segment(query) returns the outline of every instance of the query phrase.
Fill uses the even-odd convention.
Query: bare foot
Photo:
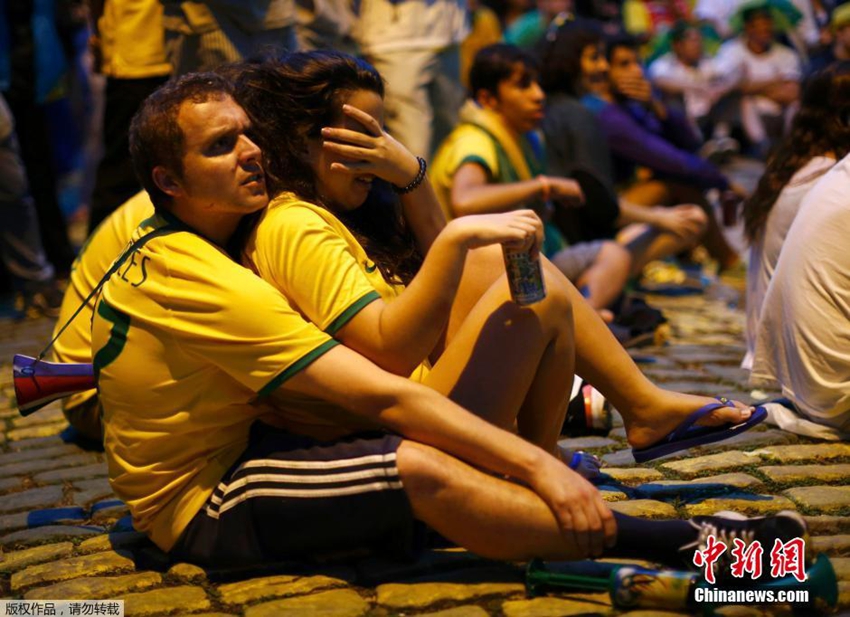
[[[685,394],[660,389],[661,395],[657,397],[652,407],[644,409],[634,408],[622,414],[629,443],[633,448],[643,448],[653,445],[671,432],[686,418],[699,408],[712,403],[720,403],[717,399],[707,397]],[[738,424],[745,421],[751,416],[753,408],[731,399],[726,406],[718,408],[696,423],[700,426],[720,426],[726,424]]]

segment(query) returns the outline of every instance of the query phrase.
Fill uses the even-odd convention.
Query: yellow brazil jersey
[[[97,227],[89,237],[72,265],[69,284],[64,296],[54,335],[64,326],[100,281],[114,261],[127,246],[139,223],[153,214],[154,209],[147,193],[142,190],[123,204]],[[73,363],[88,363],[92,361],[91,340],[91,323],[94,301],[92,301],[71,322],[53,346],[53,359],[58,362]],[[96,395],[96,390],[92,389],[72,396],[62,401],[65,408],[75,407]]]
[[[333,336],[361,310],[379,297],[389,303],[403,291],[404,286],[388,284],[362,247],[341,221],[326,209],[299,199],[290,193],[284,193],[273,199],[259,221],[248,243],[245,253],[245,262],[263,278],[277,288],[305,318]],[[349,429],[365,428],[341,410],[321,400],[279,391],[274,398],[275,404],[284,408],[287,428],[322,438],[339,434],[332,431],[322,431],[323,427],[343,426]],[[423,381],[429,367],[426,359],[411,375],[412,380]]]
[[[458,125],[440,146],[433,160],[429,175],[441,206],[448,220],[457,218],[451,209],[451,192],[454,175],[461,166],[469,162],[479,163],[487,173],[489,182],[497,182],[500,172],[499,159],[494,140],[483,130],[471,124]]]
[[[279,292],[230,258],[219,247],[197,235],[171,216],[158,214],[142,223],[133,238],[146,237],[147,243],[128,252],[130,256],[104,286],[95,311],[92,332],[92,345],[101,401],[104,410],[105,444],[110,482],[115,493],[129,505],[136,529],[147,533],[158,546],[167,552],[212,493],[217,483],[245,449],[252,421],[272,411],[265,397],[336,344],[331,337],[302,319]]]
[[[431,179],[441,206],[448,220],[456,218],[451,208],[451,192],[455,174],[460,167],[467,163],[476,163],[486,171],[488,183],[513,183],[539,175],[543,170],[540,157],[536,156],[530,138],[535,135],[530,133],[518,139],[513,150],[515,158],[522,157],[522,161],[513,161],[503,145],[481,127],[468,123],[462,123],[456,127],[439,148],[432,164]],[[544,218],[545,241],[542,248],[544,255],[550,258],[568,246],[566,241],[556,225],[549,218],[545,209],[541,210],[539,203],[529,203],[524,206],[535,208]],[[524,172],[517,169],[519,164],[523,164]]]

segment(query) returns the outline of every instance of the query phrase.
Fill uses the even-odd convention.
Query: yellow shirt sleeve
[[[462,124],[455,129],[443,143],[435,156],[431,172],[432,180],[439,200],[444,211],[449,219],[456,217],[451,209],[450,198],[454,175],[461,166],[467,163],[474,163],[480,165],[486,172],[490,181],[498,177],[499,173],[498,159],[495,147],[491,138],[479,128],[466,124]]]
[[[167,335],[166,349],[171,345],[173,353],[196,358],[199,363],[214,366],[247,388],[262,395],[268,394],[335,344],[331,338],[299,315],[279,292],[245,268],[235,263],[221,250],[193,234],[177,232],[178,241],[154,242],[142,248],[110,280],[98,309],[98,316],[114,323],[113,332],[123,320],[126,324],[123,338],[134,343],[115,354],[111,339],[94,357],[95,368],[100,371],[120,354],[138,354],[140,360],[151,355],[146,347],[145,332],[160,331]],[[133,363],[133,358],[121,358],[126,362]]]
[[[311,204],[296,202],[280,207],[271,207],[261,219],[248,249],[249,257],[263,279],[270,282],[311,322],[332,336],[364,307],[381,296],[363,270],[375,267],[341,223],[334,225],[320,215]]]

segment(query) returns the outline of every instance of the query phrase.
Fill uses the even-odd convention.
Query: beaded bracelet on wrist
[[[417,157],[419,165],[419,170],[415,178],[408,185],[401,187],[394,185],[393,186],[394,191],[399,194],[406,194],[411,192],[420,186],[424,179],[426,174],[427,166],[425,159],[421,157]]]

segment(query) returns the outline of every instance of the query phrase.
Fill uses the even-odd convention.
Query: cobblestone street
[[[125,599],[126,615],[141,616],[166,614],[271,616],[278,615],[331,615],[335,616],[425,614],[452,617],[474,617],[490,614],[511,617],[619,614],[604,593],[526,599],[521,568],[489,562],[457,550],[433,550],[412,566],[371,558],[348,565],[305,569],[303,565],[283,564],[269,572],[206,571],[186,564],[169,564],[164,555],[131,527],[126,509],[109,490],[103,453],[88,451],[64,440],[66,425],[57,403],[25,419],[16,411],[10,363],[14,353],[36,354],[48,339],[53,322],[43,319],[23,322],[0,321],[0,597],[38,599]],[[840,611],[850,611],[850,444],[815,442],[763,425],[737,438],[644,465],[635,465],[620,426],[608,436],[566,440],[569,446],[593,452],[603,457],[608,478],[602,488],[613,509],[630,514],[656,518],[686,517],[726,510],[755,515],[796,508],[809,521],[814,549],[829,554],[840,581]],[[645,373],[666,387],[692,393],[727,396],[750,402],[744,372],[738,368],[743,354],[743,311],[728,304],[736,295],[729,287],[714,285],[704,296],[650,297],[650,302],[663,309],[670,320],[671,336],[667,345],[636,350]],[[739,607],[721,608],[724,615],[791,614],[787,608]],[[662,614],[652,610],[628,613],[633,616]]]

